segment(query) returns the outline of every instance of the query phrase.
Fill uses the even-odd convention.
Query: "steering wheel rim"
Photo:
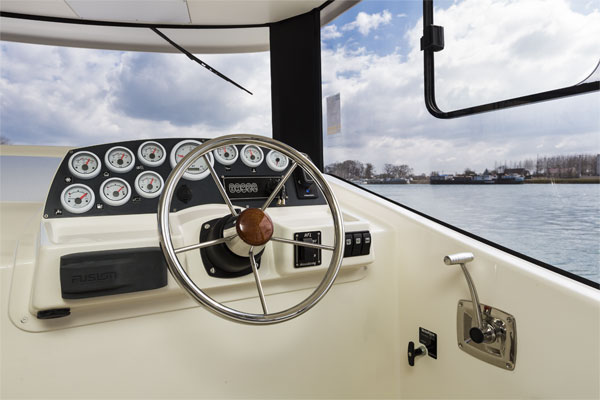
[[[343,256],[344,228],[340,209],[332,190],[316,166],[305,156],[291,147],[274,139],[259,136],[238,134],[224,136],[209,140],[198,146],[179,162],[172,171],[167,179],[159,201],[158,214],[158,228],[161,247],[171,274],[176,280],[199,304],[220,317],[244,324],[263,325],[280,323],[298,317],[316,305],[330,289],[339,271]],[[200,157],[204,157],[216,185],[233,215],[238,216],[213,168],[205,156],[219,146],[252,144],[269,148],[281,152],[290,159],[291,164],[279,184],[265,203],[262,210],[267,208],[297,166],[309,173],[323,194],[329,207],[334,226],[334,246],[319,245],[318,248],[332,251],[331,261],[323,278],[314,291],[300,303],[281,311],[268,313],[262,288],[251,246],[249,255],[264,313],[258,314],[236,310],[214,300],[195,284],[177,258],[177,253],[225,242],[229,239],[221,239],[212,243],[206,242],[177,249],[173,246],[170,228],[169,214],[170,206],[177,184],[187,169]],[[297,245],[307,245],[288,239],[273,238],[270,240]],[[307,247],[317,247],[315,244]]]

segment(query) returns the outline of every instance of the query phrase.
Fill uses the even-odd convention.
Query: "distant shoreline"
[[[524,180],[523,184],[600,184],[600,177],[596,176],[596,177],[567,178],[533,178]],[[429,185],[430,183],[428,179],[424,179],[420,180],[414,180],[409,183],[411,184],[425,184]],[[395,184],[395,183],[385,183],[388,184]],[[471,185],[470,183],[465,185]],[[462,185],[460,184],[454,184],[457,185]],[[403,183],[396,183],[399,184]]]
[[[526,184],[547,184],[551,183],[558,184],[600,184],[600,177],[582,177],[580,178],[535,178],[527,179],[523,182]]]

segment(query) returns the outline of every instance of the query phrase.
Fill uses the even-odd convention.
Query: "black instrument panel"
[[[118,215],[156,213],[160,196],[153,198],[141,197],[135,189],[136,177],[147,171],[152,171],[160,175],[165,182],[172,170],[169,157],[173,149],[182,141],[193,140],[204,142],[209,139],[176,138],[136,140],[85,147],[71,150],[62,161],[56,173],[47,198],[44,210],[44,218],[61,218]],[[214,168],[233,204],[239,207],[260,207],[289,167],[280,172],[272,170],[265,161],[269,148],[261,148],[264,154],[262,163],[254,168],[244,164],[241,159],[241,145],[236,145],[239,157],[232,165],[224,165],[214,158]],[[223,204],[224,202],[211,176],[209,175],[200,180],[189,180],[184,177],[178,182],[171,205],[171,211],[178,211],[195,206],[214,203]],[[296,172],[285,184],[286,206],[327,204],[314,183],[298,180]],[[61,197],[66,188],[78,184],[83,184],[90,188],[94,195],[93,205],[85,212],[75,213],[68,210],[61,202]],[[96,155],[101,162],[100,171],[94,178],[86,179],[75,175],[69,167],[71,156],[81,152],[88,152]],[[104,182],[114,178],[120,178],[129,184],[131,196],[123,205],[109,205],[99,193]],[[134,166],[131,170],[121,173],[108,168],[105,161],[106,152],[115,147],[123,147],[130,150],[135,157]],[[144,165],[139,159],[138,150],[140,146],[148,141],[157,142],[165,148],[165,161],[159,166]],[[310,191],[316,195],[310,197],[305,194]],[[279,195],[274,201],[278,201]]]

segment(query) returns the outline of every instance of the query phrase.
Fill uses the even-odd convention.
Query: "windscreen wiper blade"
[[[228,82],[243,90],[251,95],[254,94],[234,81],[204,62],[182,47],[180,46],[154,27],[150,27],[150,29],[182,53],[186,55],[190,59],[196,62],[211,72]]]

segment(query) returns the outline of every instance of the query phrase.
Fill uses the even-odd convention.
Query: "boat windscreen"
[[[42,203],[45,201],[47,193],[55,173],[61,161],[62,158],[54,157],[8,156],[4,155],[0,157],[0,202],[25,202]]]

